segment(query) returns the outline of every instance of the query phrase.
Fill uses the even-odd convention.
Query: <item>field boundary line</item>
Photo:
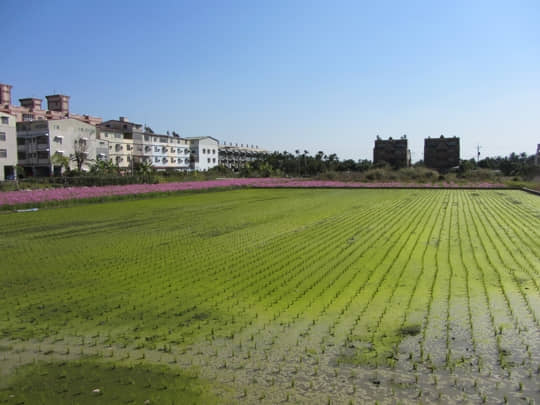
[[[523,187],[519,190],[535,195],[540,196],[540,191],[535,190]]]

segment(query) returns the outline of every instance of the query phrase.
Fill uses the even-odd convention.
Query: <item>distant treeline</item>
[[[329,172],[365,172],[374,169],[382,169],[391,170],[392,168],[384,163],[373,164],[371,160],[361,159],[356,161],[352,159],[340,160],[336,154],[325,154],[322,150],[311,156],[306,150],[302,153],[297,150],[295,154],[287,152],[275,152],[265,155],[260,155],[258,159],[250,163],[240,170],[242,175],[278,176],[283,175],[313,177]],[[474,159],[462,160],[460,166],[454,169],[457,173],[463,173],[479,168],[483,169],[498,170],[503,176],[510,176],[531,177],[538,169],[535,165],[535,156],[524,153],[519,154],[513,153],[505,157],[486,157],[478,162]],[[424,167],[424,161],[419,161],[412,167]]]

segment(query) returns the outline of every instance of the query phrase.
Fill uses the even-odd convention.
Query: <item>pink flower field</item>
[[[485,183],[472,183],[465,186],[454,183],[428,184],[423,184],[392,182],[367,183],[355,182],[327,181],[277,178],[240,178],[238,179],[224,179],[205,181],[167,183],[159,184],[141,184],[110,186],[84,187],[77,187],[0,192],[0,206],[5,206],[77,199],[85,199],[108,196],[129,195],[148,193],[172,192],[190,190],[202,190],[215,188],[242,187],[269,188],[457,188],[475,188],[479,189],[504,188],[503,184]]]

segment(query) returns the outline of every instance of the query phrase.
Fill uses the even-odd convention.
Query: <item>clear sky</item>
[[[423,158],[423,138],[442,134],[462,137],[462,158],[472,158],[479,143],[483,156],[505,155],[513,151],[533,154],[540,139],[540,1],[518,1],[414,1],[276,1],[251,0],[241,1],[82,1],[36,1],[2,0],[0,82],[13,84],[13,99],[57,93],[71,95],[71,111],[112,119],[123,115],[135,122],[146,123],[156,131],[176,130],[183,136],[213,136],[221,141],[255,144],[272,150],[336,152],[340,158],[371,158],[375,135],[383,137],[408,135],[413,161]]]

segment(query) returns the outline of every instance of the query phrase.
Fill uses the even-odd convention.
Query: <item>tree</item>
[[[154,170],[154,168],[151,162],[145,160],[141,162],[137,162],[135,165],[135,171],[138,175],[143,176],[149,176],[153,174]]]
[[[65,170],[69,170],[69,166],[70,158],[64,155],[59,153],[55,153],[52,157],[52,161],[53,165],[58,166],[60,166],[60,168]]]
[[[120,167],[109,160],[98,160],[90,169],[91,174],[95,175],[104,176],[110,176],[119,175],[120,171]]]
[[[81,137],[74,140],[74,153],[70,155],[70,160],[76,163],[77,167],[77,171],[81,171],[84,164],[93,160],[88,157],[88,144],[87,140]]]

